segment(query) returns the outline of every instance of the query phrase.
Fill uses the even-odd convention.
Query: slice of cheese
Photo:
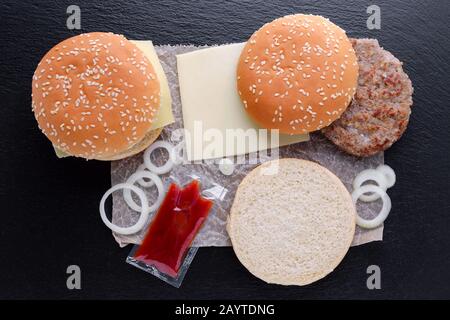
[[[156,52],[154,47],[152,41],[138,40],[131,40],[145,55],[150,61],[154,69],[160,84],[160,109],[157,117],[153,123],[150,130],[161,128],[170,124],[174,122],[174,119],[172,109],[172,100],[169,86],[168,81],[162,66]],[[68,157],[70,155],[60,150],[54,146],[55,152],[58,158]]]
[[[261,129],[246,113],[237,91],[236,76],[236,70],[239,57],[245,43],[239,43],[203,49],[184,54],[177,55],[177,64],[183,115],[184,127],[186,131],[186,151],[188,160],[192,161],[215,158],[227,157],[265,150],[271,147],[276,147],[309,140],[309,135],[279,135],[279,141],[272,141],[258,131],[257,139],[248,139],[248,132]],[[222,146],[209,148],[213,139],[216,145],[220,137],[224,137]],[[233,145],[226,137],[228,132],[234,135],[238,143]],[[247,143],[238,142],[246,141]]]

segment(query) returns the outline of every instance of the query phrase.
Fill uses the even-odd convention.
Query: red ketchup
[[[174,183],[171,184],[165,197],[141,245],[135,253],[134,258],[149,265],[153,265],[160,271],[174,277],[178,274],[179,269],[192,241],[207,217],[214,202],[201,197],[199,184],[198,180],[194,180],[182,189]]]

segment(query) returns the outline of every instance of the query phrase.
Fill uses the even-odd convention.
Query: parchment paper
[[[212,160],[207,163],[195,164],[187,163],[175,167],[172,172],[163,177],[163,182],[172,179],[183,181],[185,176],[195,174],[226,188],[227,192],[223,194],[223,201],[215,201],[215,209],[211,213],[194,242],[193,246],[230,246],[231,244],[225,228],[228,213],[231,207],[237,187],[245,175],[258,164],[248,164],[237,165],[234,174],[230,176],[223,175]],[[309,141],[283,147],[279,149],[279,157],[290,157],[311,160],[319,163],[337,175],[351,193],[352,190],[351,184],[356,174],[367,168],[373,168],[384,162],[384,154],[380,153],[373,157],[361,159],[346,154],[341,151],[319,133],[313,133]],[[173,108],[175,123],[165,128],[161,134],[160,139],[176,144],[183,140],[181,129],[183,125],[180,96],[177,76],[176,55],[199,49],[199,47],[191,46],[170,46],[164,45],[155,47],[169,81],[173,103]],[[143,161],[142,153],[133,157],[122,160],[111,162],[111,179],[112,185],[123,182],[132,174]],[[138,218],[138,213],[130,209],[124,201],[121,192],[113,193],[113,204],[112,219],[114,223],[120,226],[126,226],[134,224]],[[372,230],[365,230],[357,227],[352,245],[359,245],[373,241],[383,240],[383,226]],[[357,204],[357,210],[365,218],[375,217],[381,206],[380,201],[369,204]],[[135,235],[127,236],[112,234],[121,247],[130,243],[140,244],[147,228]],[[164,151],[156,150],[155,162],[163,163],[167,157]],[[144,189],[151,203],[155,196],[154,189]],[[270,155],[263,155],[258,161],[263,162],[270,159]]]

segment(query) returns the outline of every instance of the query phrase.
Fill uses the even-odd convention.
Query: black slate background
[[[449,164],[450,146],[449,64],[448,55],[450,49],[450,1],[384,1],[245,1],[139,1],[21,1],[1,0],[0,8],[0,298],[13,299],[150,298],[154,299],[213,298],[335,299],[340,298],[450,298],[450,168]],[[132,39],[151,39],[157,44],[215,44],[246,40],[250,34],[264,23],[282,15],[299,12],[315,13],[327,16],[340,25],[353,37],[376,37],[384,47],[401,59],[415,86],[414,107],[410,124],[405,136],[386,153],[386,162],[396,170],[399,182],[390,192],[394,207],[385,229],[385,240],[351,249],[343,262],[331,276],[305,288],[268,285],[251,276],[238,261],[231,248],[204,248],[199,251],[181,288],[177,290],[123,262],[130,249],[119,249],[98,216],[98,201],[110,184],[109,163],[56,158],[49,143],[39,131],[30,108],[30,83],[35,66],[46,51],[59,41],[80,32],[65,29],[66,7],[71,4],[80,5],[82,13],[82,32],[97,31],[110,31],[123,34]],[[82,268],[82,290],[66,290],[66,267],[75,263]],[[372,264],[380,265],[382,273],[382,290],[369,291],[366,287],[366,267]],[[382,30],[366,29],[366,7],[375,3],[382,8]]]

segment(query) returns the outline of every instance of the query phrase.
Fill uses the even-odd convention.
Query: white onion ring
[[[139,179],[135,182],[137,183],[141,186],[145,188],[148,188],[154,185],[154,184],[153,180],[145,181],[144,178],[140,178],[142,179]],[[148,170],[144,163],[137,168],[136,172],[141,171],[148,171]]]
[[[355,206],[359,198],[364,194],[369,192],[378,194],[381,198],[383,202],[382,208],[378,215],[374,219],[368,220],[363,218],[357,214],[356,219],[356,224],[361,227],[367,229],[372,229],[377,227],[383,223],[388,216],[390,212],[392,205],[390,198],[384,190],[377,186],[373,185],[366,185],[354,190],[352,194],[352,199]]]
[[[387,188],[390,188],[394,186],[396,182],[396,175],[394,171],[390,166],[384,164],[379,166],[375,169],[385,175],[386,181],[387,185],[386,183]]]
[[[367,169],[360,172],[355,178],[353,182],[353,190],[356,190],[362,186],[364,182],[369,181],[375,181],[382,190],[385,191],[387,190],[387,183],[386,178],[384,174],[374,169]],[[380,195],[377,193],[367,194],[363,194],[358,198],[364,202],[371,202],[376,200],[380,198]]]
[[[144,156],[144,161],[145,165],[149,171],[153,172],[159,175],[165,174],[171,170],[176,162],[177,156],[176,158],[174,147],[170,143],[163,141],[156,141],[145,151]],[[169,157],[167,161],[164,165],[157,167],[151,160],[150,156],[152,152],[159,148],[163,148],[167,150],[169,154]]]
[[[128,184],[134,185],[134,183],[140,179],[147,178],[151,180],[156,187],[158,192],[158,197],[156,201],[148,208],[149,212],[155,211],[161,203],[163,198],[163,184],[161,178],[153,173],[149,171],[137,171],[128,178],[126,182]],[[140,211],[141,207],[132,199],[131,193],[129,189],[124,189],[123,193],[124,199],[128,206],[132,209],[136,211]],[[148,203],[147,204],[148,207]]]
[[[136,233],[144,227],[149,215],[150,209],[149,211],[148,200],[145,194],[142,190],[135,186],[131,184],[125,183],[121,183],[112,187],[106,191],[102,198],[100,202],[99,209],[101,218],[105,225],[114,232],[120,234],[124,235],[128,235]],[[105,208],[105,202],[108,197],[114,192],[121,189],[125,189],[130,190],[136,193],[140,199],[142,206],[137,210],[141,213],[138,221],[134,225],[127,227],[120,227],[116,225],[109,221],[106,215]]]

